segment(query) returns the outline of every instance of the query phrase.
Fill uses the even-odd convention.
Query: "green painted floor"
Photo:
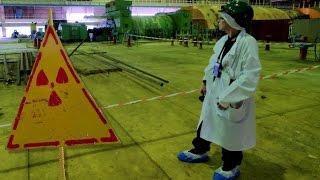
[[[198,99],[199,93],[190,93],[161,100],[157,100],[103,110],[121,140],[121,144],[71,148],[66,148],[66,174],[68,179],[138,179],[173,179],[182,180],[186,179],[197,180],[211,179],[213,171],[221,165],[220,147],[213,145],[210,154],[210,161],[203,164],[188,164],[177,161],[176,154],[181,150],[189,149],[194,135],[200,112],[201,104]],[[314,70],[289,75],[274,79],[261,80],[256,96],[257,108],[257,146],[253,149],[245,152],[244,159],[241,169],[242,174],[240,179],[244,180],[277,179],[308,179],[312,180],[320,178],[320,68]],[[122,103],[143,98],[147,98],[200,88],[203,70],[212,52],[212,46],[206,46],[201,50],[191,46],[187,48],[178,45],[172,46],[168,43],[140,43],[130,48],[120,45],[114,46],[104,43],[87,43],[78,50],[81,52],[104,51],[109,55],[161,77],[171,82],[163,87],[124,72],[115,72],[92,75],[81,75],[82,79],[93,96],[101,107],[117,103]],[[8,153],[5,148],[10,130],[10,126],[1,126],[12,122],[14,118],[23,93],[24,86],[8,85],[0,84],[0,179],[10,180],[35,179],[58,179],[60,173],[57,149],[43,149]],[[299,49],[288,49],[286,44],[273,44],[270,52],[265,52],[261,43],[260,50],[261,61],[263,66],[262,74],[267,75],[287,70],[320,64],[314,61],[313,53],[310,49],[307,61],[299,61]],[[95,58],[91,58],[75,55],[71,58],[75,67],[80,70],[102,69],[109,68]],[[70,53],[77,44],[69,44],[65,46]]]

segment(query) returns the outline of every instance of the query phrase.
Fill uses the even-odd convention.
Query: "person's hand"
[[[218,103],[217,104],[217,105],[219,109],[225,111],[223,110],[227,110],[229,106],[227,105],[222,104]]]
[[[203,95],[207,94],[206,93],[206,85],[203,84],[200,90],[200,93]]]
[[[240,102],[232,104],[230,104],[230,108],[231,107],[235,109],[239,109],[243,104],[243,101],[240,101]]]

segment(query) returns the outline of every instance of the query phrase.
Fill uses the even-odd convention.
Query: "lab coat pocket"
[[[223,110],[219,109],[218,105],[216,104],[218,103],[215,103],[215,107],[217,115],[219,118],[219,119],[224,120],[228,120],[229,118],[229,114],[228,116],[229,112],[228,114],[228,108],[227,110]]]
[[[237,122],[236,123],[241,121],[245,118],[246,114],[246,107],[245,100],[240,107],[236,109],[237,108],[229,107],[228,110],[228,119],[233,122]]]
[[[218,105],[214,105],[216,106],[216,112],[219,118],[223,120],[226,120],[231,121],[237,123],[241,121],[245,118],[246,114],[246,108],[244,103],[243,102],[242,106],[236,109],[237,108],[229,107],[228,109],[224,110],[219,109]]]

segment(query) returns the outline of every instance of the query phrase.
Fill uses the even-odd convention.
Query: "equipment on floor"
[[[27,48],[26,44],[20,43],[18,44],[10,44],[0,45],[0,81],[1,81],[7,84],[14,83],[18,84],[19,86],[23,81],[25,84],[31,71],[35,56],[37,50],[33,48]]]

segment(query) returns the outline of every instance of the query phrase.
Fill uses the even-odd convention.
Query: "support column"
[[[5,19],[4,6],[0,6],[0,20],[2,31],[2,37],[5,37],[6,35],[5,23]]]
[[[62,15],[62,20],[67,20],[67,10],[68,12],[67,8],[69,7],[62,7],[61,11]]]

